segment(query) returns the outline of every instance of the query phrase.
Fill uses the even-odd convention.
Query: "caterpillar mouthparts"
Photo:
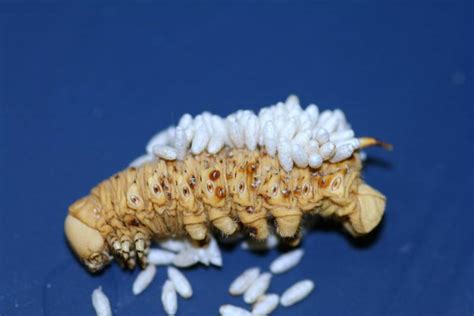
[[[258,116],[248,111],[240,111],[224,119],[206,113],[194,119],[185,114],[176,127],[154,136],[147,147],[148,154],[134,162],[132,166],[97,185],[90,194],[72,204],[65,221],[65,233],[71,247],[88,269],[93,272],[100,270],[114,258],[123,266],[133,269],[138,262],[142,267],[147,265],[147,256],[152,240],[156,238],[172,238],[186,236],[198,242],[206,242],[211,227],[225,235],[231,235],[243,229],[256,239],[266,239],[269,234],[268,222],[273,219],[278,236],[294,244],[299,242],[302,217],[306,214],[314,214],[337,219],[350,234],[357,236],[368,233],[376,227],[383,216],[386,200],[383,195],[365,183],[361,178],[362,165],[359,153],[360,148],[382,143],[369,138],[356,139],[341,110],[320,112],[313,104],[303,111],[295,97],[290,96],[285,103],[261,110]]]

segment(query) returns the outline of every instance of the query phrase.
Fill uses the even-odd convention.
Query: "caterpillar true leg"
[[[121,240],[121,247],[120,254],[124,261],[126,262],[130,257],[130,250],[131,242],[130,238],[126,235],[122,235]]]
[[[134,236],[134,246],[135,248],[137,253],[137,257],[139,261],[140,266],[146,266],[147,261],[146,257],[145,252],[147,246],[147,242],[145,241],[148,239],[143,233],[139,232]]]
[[[109,238],[108,244],[111,246],[113,253],[119,253],[121,248],[121,244],[115,236]]]

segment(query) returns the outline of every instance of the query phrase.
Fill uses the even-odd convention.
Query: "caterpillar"
[[[370,232],[377,226],[383,215],[386,202],[385,196],[365,183],[361,177],[362,164],[360,149],[375,145],[389,146],[372,138],[355,138],[345,130],[337,127],[347,123],[343,119],[329,127],[325,123],[331,116],[321,123],[320,119],[313,119],[308,127],[285,134],[277,129],[280,138],[276,142],[262,126],[268,126],[268,122],[253,124],[260,133],[250,127],[251,132],[237,133],[231,117],[229,128],[207,132],[215,138],[205,138],[200,131],[219,124],[195,125],[188,121],[187,128],[175,129],[173,137],[154,137],[151,151],[159,157],[147,156],[139,162],[105,180],[92,189],[89,195],[78,200],[70,206],[65,222],[65,234],[72,249],[90,272],[99,271],[114,258],[123,266],[133,270],[137,264],[147,266],[146,257],[153,239],[187,237],[194,241],[205,243],[212,229],[228,236],[243,230],[256,239],[265,239],[269,234],[269,223],[273,220],[276,233],[283,239],[292,244],[299,243],[301,221],[305,215],[316,215],[333,218],[341,222],[344,229],[354,236],[359,236]],[[342,139],[342,143],[331,143],[331,136],[345,132],[351,139]],[[309,128],[315,131],[299,145],[295,140]],[[275,106],[269,110],[276,112],[279,106],[290,111],[296,107],[288,107],[288,99],[286,104]],[[331,155],[323,153],[325,144],[332,144]],[[249,114],[244,126],[248,126],[256,115]],[[326,142],[321,140],[321,129],[328,134]],[[185,134],[191,127],[194,132],[190,137]],[[317,149],[312,152],[310,146],[316,142]],[[253,137],[251,142],[248,137],[238,137],[247,134]],[[308,113],[300,110],[300,117]],[[169,129],[164,135],[170,135]],[[278,124],[278,117],[273,119]]]

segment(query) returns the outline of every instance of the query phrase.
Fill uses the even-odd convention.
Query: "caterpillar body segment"
[[[324,162],[318,169],[294,167],[289,171],[285,171],[278,159],[262,149],[251,150],[225,147],[216,154],[204,152],[198,155],[187,154],[183,160],[168,161],[155,159],[136,168],[132,167],[120,172],[96,186],[89,195],[71,205],[65,223],[65,233],[72,248],[90,271],[98,271],[114,258],[123,266],[133,269],[137,262],[142,266],[146,265],[146,255],[153,239],[186,236],[197,241],[205,241],[211,228],[229,236],[242,228],[255,238],[264,240],[269,234],[269,222],[274,222],[277,234],[283,238],[298,240],[300,226],[303,215],[310,214],[336,218],[348,232],[355,236],[368,233],[380,222],[385,208],[385,196],[363,182],[361,175],[362,166],[358,153],[354,153],[350,158],[336,163]]]

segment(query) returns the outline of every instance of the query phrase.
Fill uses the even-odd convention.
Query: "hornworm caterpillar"
[[[215,153],[203,151],[195,154],[187,153],[181,159],[171,158],[176,160],[155,159],[120,172],[93,188],[90,194],[72,204],[65,222],[65,232],[71,247],[88,269],[93,272],[100,270],[114,257],[123,266],[133,269],[137,263],[144,267],[152,239],[186,236],[196,241],[205,242],[211,228],[229,236],[242,228],[256,239],[266,239],[269,233],[268,223],[273,220],[278,235],[289,242],[298,244],[300,223],[305,214],[336,218],[350,234],[356,236],[368,233],[380,222],[385,208],[385,197],[365,183],[361,178],[362,163],[358,151],[351,147],[350,155],[336,162],[328,158],[314,168],[310,165],[285,168],[280,158],[270,153],[261,145],[252,150],[247,148],[227,145]],[[370,138],[358,138],[358,149],[382,143]]]

